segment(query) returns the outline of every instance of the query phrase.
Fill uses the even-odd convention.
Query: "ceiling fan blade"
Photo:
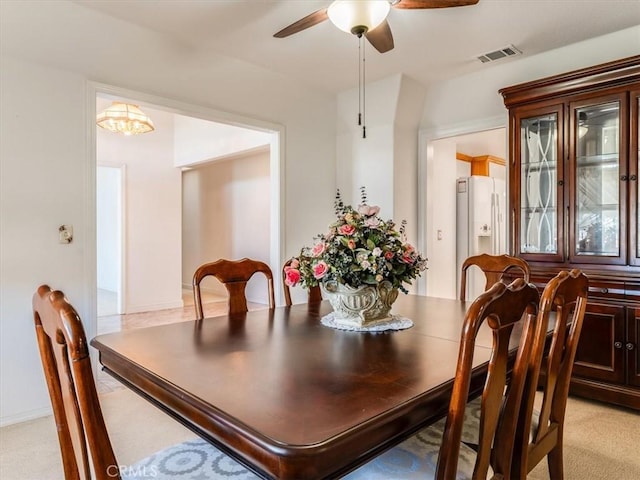
[[[473,5],[477,4],[479,0],[399,0],[398,2],[392,5],[392,7],[400,9],[425,9],[446,8]]]
[[[273,37],[279,38],[283,38],[299,32],[322,22],[328,19],[327,10],[326,8],[314,12],[288,26],[276,33]]]
[[[381,53],[384,53],[394,48],[394,40],[388,23],[386,20],[374,29],[365,33],[364,35],[373,47]]]

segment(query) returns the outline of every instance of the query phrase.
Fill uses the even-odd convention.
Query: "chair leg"
[[[563,430],[561,425],[558,431],[557,444],[548,454],[547,460],[548,464],[550,479],[555,480],[563,480]]]

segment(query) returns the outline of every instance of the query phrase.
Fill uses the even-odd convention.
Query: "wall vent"
[[[512,45],[507,46],[498,50],[483,54],[477,57],[482,63],[486,63],[502,59],[507,57],[514,56],[522,54],[522,52]]]

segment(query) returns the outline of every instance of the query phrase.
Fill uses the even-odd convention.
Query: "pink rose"
[[[347,245],[349,249],[354,250],[356,247],[356,243],[353,239],[349,239]]]
[[[293,258],[290,262],[290,263],[288,267],[293,268],[298,268],[299,266],[299,261],[297,258]]]
[[[394,254],[392,251],[387,251],[386,253],[385,251],[384,258],[387,260],[391,260],[393,258]]]
[[[312,250],[312,256],[314,257],[318,257],[324,253],[326,249],[326,245],[324,242],[320,242],[316,244],[315,244]]]
[[[324,261],[320,261],[314,265],[313,268],[313,274],[316,279],[320,279],[324,277],[328,271],[329,269],[328,265]]]
[[[293,287],[297,285],[300,281],[301,275],[299,270],[295,268],[289,267],[285,267],[284,272],[285,270],[285,282],[288,286]]]
[[[402,257],[402,261],[405,263],[410,264],[414,263],[415,259],[415,255],[414,253],[410,251],[407,251],[403,253]]]
[[[349,236],[354,234],[356,230],[356,228],[352,225],[346,224],[339,227],[338,230],[341,235],[345,235]]]

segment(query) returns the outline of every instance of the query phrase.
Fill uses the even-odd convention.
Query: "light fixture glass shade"
[[[372,30],[382,23],[386,18],[390,10],[390,3],[386,0],[336,0],[327,8],[327,14],[332,23],[342,30],[349,33],[361,33]]]
[[[582,125],[580,125],[579,128],[578,133],[579,131],[579,138],[581,138],[585,136],[588,132],[588,126]]]
[[[114,101],[111,106],[98,115],[96,121],[97,125],[110,131],[127,135],[132,135],[150,132],[155,129],[153,123],[149,117],[141,111],[137,105],[123,103]]]

